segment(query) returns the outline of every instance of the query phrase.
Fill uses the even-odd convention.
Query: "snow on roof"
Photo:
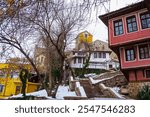
[[[58,88],[56,95],[56,99],[64,99],[65,96],[77,96],[75,92],[73,92],[69,91],[69,86],[61,86],[61,84]]]
[[[27,93],[26,96],[31,96],[40,97],[44,97],[49,98],[46,90],[44,89],[42,90],[30,93]],[[8,98],[16,98],[23,97],[23,94],[17,94],[19,95],[14,95]]]

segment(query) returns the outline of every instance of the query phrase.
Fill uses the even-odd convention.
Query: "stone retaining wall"
[[[69,87],[71,91],[75,91],[75,84],[77,81],[78,80],[74,80],[73,77],[70,77],[69,80]]]
[[[95,84],[89,83],[92,85],[96,87],[97,86],[98,88],[100,83],[101,85],[101,83],[105,85],[107,87],[117,87],[124,86],[128,84],[126,79],[124,75],[118,75],[114,76],[114,77],[110,79],[104,80]],[[91,82],[91,81],[90,80],[90,82]]]
[[[126,85],[127,83],[127,81],[124,75],[118,75],[114,76],[114,78],[101,82],[104,84],[108,87],[113,87]]]
[[[64,99],[67,100],[87,100],[88,98],[87,97],[75,96],[65,96]]]
[[[109,87],[107,87],[103,84],[99,84],[99,86],[101,90],[106,97],[112,98],[125,99],[123,97],[118,94],[117,94]]]
[[[148,82],[144,81],[146,82],[129,82],[128,84],[128,88],[129,96],[133,98],[137,99],[137,96],[139,92],[142,88],[144,85],[149,85],[150,87],[150,82],[146,81]]]

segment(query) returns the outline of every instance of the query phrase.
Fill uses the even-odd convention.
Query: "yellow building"
[[[8,97],[12,95],[16,95],[22,92],[21,91],[22,84],[19,78],[19,67],[20,65],[9,64],[5,63],[0,63],[0,98]],[[36,91],[40,85],[39,83],[29,82],[27,82],[26,91],[28,93]],[[30,65],[24,64],[25,65],[21,65],[23,66],[29,70],[30,70]]]
[[[85,31],[80,33],[79,33],[77,37],[76,38],[76,45],[77,47],[80,43],[85,42],[91,44],[93,41],[93,35],[88,32],[89,31]]]

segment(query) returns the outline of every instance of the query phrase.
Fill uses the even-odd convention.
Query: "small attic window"
[[[84,35],[86,39],[88,36],[88,34],[86,33]]]

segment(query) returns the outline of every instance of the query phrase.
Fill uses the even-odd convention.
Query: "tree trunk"
[[[59,84],[62,84],[64,80],[64,69],[65,71],[64,66],[65,68],[64,63],[65,58],[61,56],[60,55],[61,59],[60,63],[61,61],[60,65],[61,63],[60,69],[60,73]]]

